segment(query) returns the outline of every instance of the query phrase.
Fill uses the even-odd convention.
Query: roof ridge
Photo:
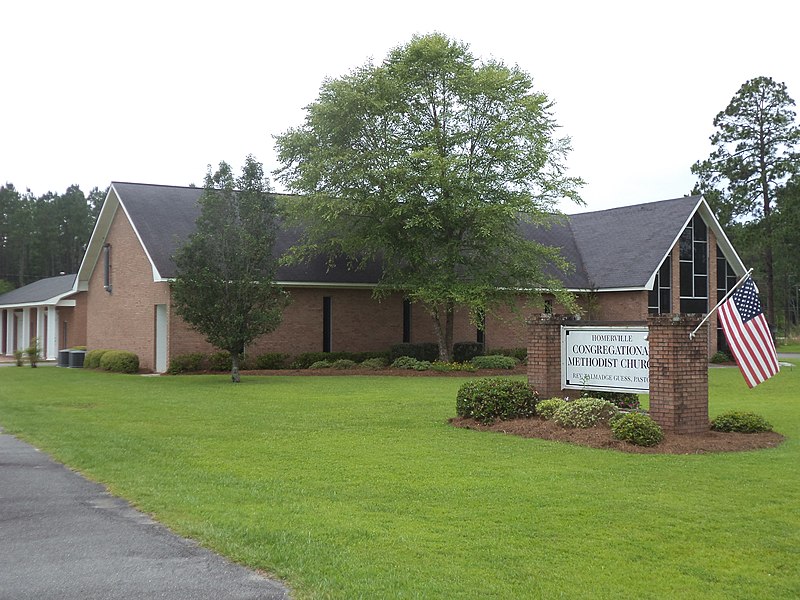
[[[157,188],[168,188],[190,190],[203,190],[205,186],[186,186],[167,184],[157,184],[136,182],[116,181],[111,181],[111,185],[117,184],[152,187]],[[295,197],[298,195],[283,192],[269,191],[268,193],[272,195],[279,196]]]
[[[580,213],[572,213],[566,216],[573,217],[588,215],[597,215],[595,214],[620,210],[631,209],[644,206],[649,206],[682,200],[687,200],[692,199],[695,203],[703,196],[698,194],[696,195],[689,195],[680,197],[661,200],[646,202],[597,210]]]

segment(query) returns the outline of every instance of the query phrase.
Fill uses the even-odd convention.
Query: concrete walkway
[[[0,431],[0,600],[127,600],[131,599],[208,600],[283,600],[289,597],[286,588],[175,535],[103,488],[60,465],[38,450]]]

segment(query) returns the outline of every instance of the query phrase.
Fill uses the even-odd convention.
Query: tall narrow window
[[[652,314],[663,314],[671,312],[671,254],[668,254],[656,275],[654,285],[648,296],[648,312]]]
[[[111,273],[111,245],[106,243],[103,247],[103,266],[104,288],[109,294],[112,290]]]
[[[485,314],[482,310],[478,316],[479,324],[481,325],[477,328],[476,337],[476,342],[480,344],[485,345],[485,337],[486,321]]]
[[[717,259],[717,279],[716,283],[717,295],[717,301],[720,301],[735,285],[738,279],[733,269],[726,259],[720,247],[717,245],[716,251]],[[729,352],[729,348],[719,319],[717,319],[717,347],[719,351]]]
[[[411,343],[411,324],[412,314],[411,301],[406,298],[403,302],[403,343]]]
[[[332,298],[326,295],[323,299],[323,329],[322,352],[332,352]]]
[[[697,213],[680,237],[680,312],[685,313],[704,313],[708,311],[708,245],[707,226]]]

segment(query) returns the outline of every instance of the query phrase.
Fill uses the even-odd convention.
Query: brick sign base
[[[692,340],[688,335],[703,318],[699,315],[672,314],[648,316],[650,415],[665,431],[681,434],[699,433],[708,430],[708,324],[703,325]],[[565,390],[561,388],[561,364],[560,331],[562,325],[580,325],[571,316],[544,314],[529,323],[528,367],[527,372],[529,382],[538,392],[540,398],[581,396],[581,390]]]

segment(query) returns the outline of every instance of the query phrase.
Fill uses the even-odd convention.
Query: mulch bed
[[[718,432],[710,430],[699,434],[679,435],[665,432],[664,439],[659,445],[650,448],[638,446],[614,439],[608,424],[586,429],[566,429],[551,421],[536,418],[499,421],[489,425],[483,425],[472,419],[458,417],[448,420],[453,426],[469,429],[502,433],[528,438],[535,438],[569,443],[596,448],[614,450],[623,452],[649,454],[697,454],[754,450],[775,447],[783,442],[784,437],[776,432],[755,433],[751,434]]]
[[[254,370],[241,371],[241,375],[250,375],[267,376],[271,375],[288,376],[348,376],[357,375],[380,376],[425,377],[467,377],[472,378],[494,376],[505,376],[526,375],[526,366],[519,366],[514,369],[481,369],[473,372],[461,371],[449,371],[443,372],[430,370],[426,371],[418,371],[410,369],[393,369],[389,368],[375,369],[354,368],[350,369],[334,369],[330,368],[318,369]]]

